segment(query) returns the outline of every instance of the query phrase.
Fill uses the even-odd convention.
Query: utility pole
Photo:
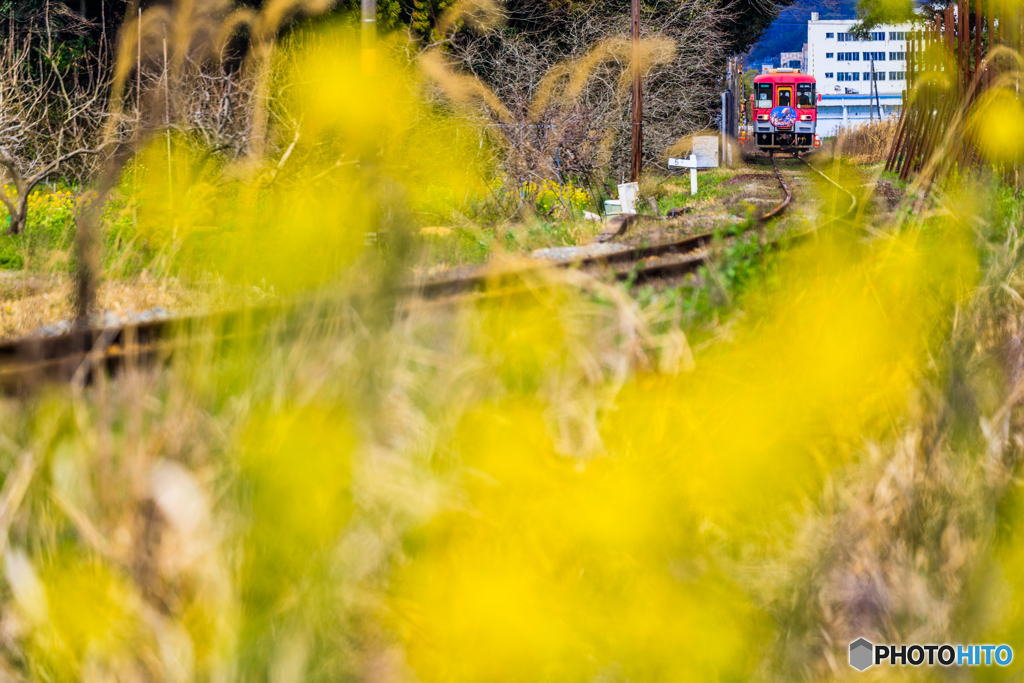
[[[375,56],[377,0],[361,0],[361,66],[364,74],[372,74],[375,70]]]
[[[874,118],[874,96],[875,90],[874,86],[875,82],[875,73],[874,60],[872,56],[870,65],[871,69],[870,76],[871,79],[869,83],[869,119],[873,124]]]
[[[880,122],[883,118],[880,101],[880,96],[878,90],[877,82],[877,78],[873,78],[873,89],[875,104],[877,108],[878,118]]]
[[[631,121],[632,143],[631,171],[630,178],[631,182],[638,182],[641,170],[642,136],[642,97],[640,63],[640,33],[639,29],[640,13],[640,0],[632,0],[632,114]]]

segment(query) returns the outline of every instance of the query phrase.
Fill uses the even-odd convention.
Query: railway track
[[[796,156],[800,161],[810,169],[822,177],[826,181],[836,187],[838,191],[843,193],[849,197],[851,201],[850,206],[842,213],[835,216],[824,223],[822,225],[842,217],[847,217],[857,209],[857,200],[855,195],[844,188],[834,180],[815,167],[802,157]]]
[[[632,279],[639,284],[692,273],[709,263],[711,258],[707,251],[715,237],[714,233],[704,233],[675,241],[625,250],[618,252],[554,263],[543,267],[553,267],[588,269],[610,267],[614,278],[620,281]],[[420,295],[427,298],[459,294],[483,288],[501,281],[502,275],[482,274],[462,278],[426,283],[420,286]],[[782,215],[792,201],[792,193],[773,155],[771,159],[776,178],[783,193],[779,203],[754,221],[754,228]],[[522,271],[515,271],[508,274],[509,279],[518,278]]]
[[[711,255],[706,248],[712,243],[713,233],[706,233],[669,245],[672,249],[654,253],[637,253],[634,258],[637,265],[628,271],[614,273],[617,280],[624,281],[630,279],[639,284],[690,274],[711,263]],[[792,202],[792,194],[773,154],[771,160],[776,177],[783,195],[778,204],[755,220],[755,227],[763,225],[769,221],[782,215]],[[647,260],[672,255],[668,258],[660,258],[656,263],[645,263]]]
[[[162,360],[185,343],[180,339],[213,338],[224,341],[250,336],[270,322],[291,316],[300,321],[310,305],[274,305],[106,328],[84,327],[55,337],[31,337],[0,344],[0,393],[22,393],[47,382],[69,382],[81,385],[90,382],[96,372],[114,372],[126,365],[151,363]],[[639,284],[683,276],[711,263],[710,247],[714,238],[714,233],[705,233],[675,241],[530,268],[534,271],[552,267],[611,270],[611,276],[620,281],[632,281]],[[454,279],[422,283],[408,287],[399,294],[427,299],[435,299],[478,291],[489,286],[518,283],[526,270],[503,273],[482,273]],[[780,215],[791,205],[792,193],[773,155],[771,162],[783,196],[778,204],[755,221],[757,227]],[[854,196],[802,159],[809,168],[820,174],[853,199],[852,210],[856,203]]]
[[[622,282],[632,278],[635,283],[646,283],[693,273],[711,263],[711,255],[707,250],[714,238],[714,233],[705,233],[674,242],[622,252],[607,256],[576,260],[563,265],[582,268],[599,264],[633,264],[632,268],[616,270],[614,277]],[[838,219],[848,217],[857,207],[856,197],[802,157],[795,156],[808,168],[836,187],[838,191],[849,197],[851,202],[846,210],[818,224],[807,234],[788,236],[789,241],[798,241],[807,237],[820,227]],[[783,196],[778,204],[757,219],[754,228],[782,215],[792,202],[792,193],[778,165],[776,158],[773,154],[770,159]],[[764,246],[777,248],[779,240],[773,240]]]

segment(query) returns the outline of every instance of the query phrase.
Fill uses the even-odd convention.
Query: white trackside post
[[[669,168],[690,168],[691,191],[691,195],[697,195],[697,171],[698,165],[696,153],[691,153],[688,159],[670,158],[668,161]]]

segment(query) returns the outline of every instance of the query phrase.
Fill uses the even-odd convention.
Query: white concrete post
[[[671,158],[667,160],[669,168],[690,168],[691,191],[691,195],[696,195],[697,191],[697,173],[698,163],[696,153],[691,153],[688,159]]]
[[[721,93],[721,112],[720,135],[720,158],[722,161],[723,165],[727,165],[725,139],[726,141],[726,92]]]

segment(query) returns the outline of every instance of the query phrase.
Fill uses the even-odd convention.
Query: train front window
[[[789,87],[780,87],[778,91],[778,106],[783,106],[787,107],[791,106],[792,100],[792,89]]]
[[[772,107],[772,85],[761,83],[756,85],[756,108],[762,109]]]
[[[797,85],[797,96],[798,106],[802,108],[813,108],[815,105],[815,100],[814,83],[801,83]]]

